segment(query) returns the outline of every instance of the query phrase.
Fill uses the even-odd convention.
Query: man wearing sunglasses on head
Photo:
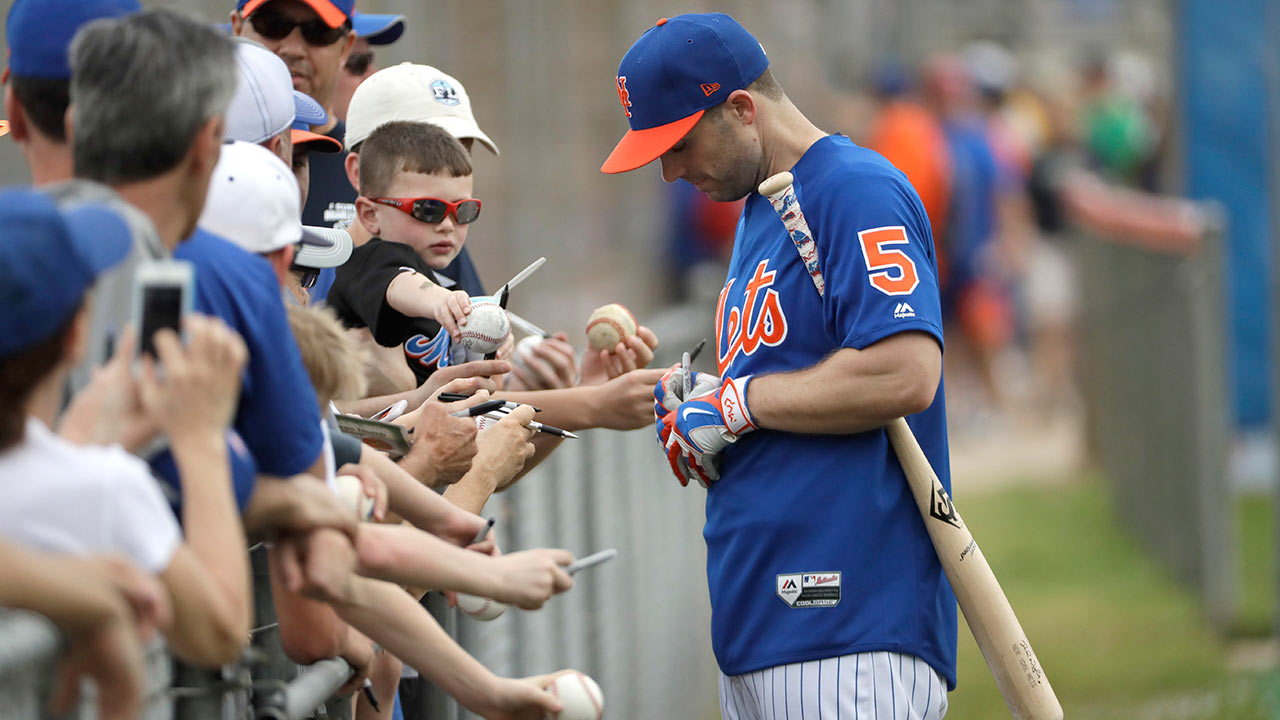
[[[341,72],[357,37],[352,24],[354,0],[239,0],[231,16],[232,33],[261,43],[280,57],[289,68],[294,88],[317,100],[328,112],[328,121],[311,129],[341,142],[346,128],[333,111]],[[343,164],[345,153],[333,155],[316,155],[310,158],[311,172],[310,192],[302,214],[305,225],[345,228],[354,218],[355,191],[348,182]]]

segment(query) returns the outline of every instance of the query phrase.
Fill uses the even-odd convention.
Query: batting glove
[[[684,380],[682,368],[676,367],[667,371],[654,387],[654,415],[659,444],[665,448],[669,430],[662,420],[669,414],[677,409],[684,400]],[[721,379],[716,375],[691,371],[691,389],[689,397],[707,394],[715,391],[721,383]]]
[[[664,444],[677,479],[681,479],[681,471],[687,468],[705,486],[720,478],[716,462],[719,453],[742,435],[757,428],[752,419],[746,403],[747,388],[752,376],[740,378],[728,378],[714,391],[685,400],[677,409],[664,417],[663,424],[668,427]]]

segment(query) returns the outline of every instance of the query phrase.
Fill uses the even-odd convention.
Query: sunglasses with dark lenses
[[[317,19],[299,22],[279,13],[266,10],[261,10],[250,15],[248,19],[255,31],[260,35],[271,40],[281,40],[290,35],[295,27],[300,28],[303,39],[309,44],[315,46],[329,46],[341,40],[350,31],[350,20],[336,28],[331,27],[321,20]]]
[[[433,224],[441,223],[449,214],[453,214],[456,223],[465,225],[473,222],[479,217],[482,201],[473,198],[452,202],[436,198],[370,198],[374,202],[394,207],[422,222]]]
[[[299,280],[302,288],[307,289],[313,288],[318,279],[320,272],[318,269],[311,268],[295,265],[291,265],[291,270],[302,273]]]

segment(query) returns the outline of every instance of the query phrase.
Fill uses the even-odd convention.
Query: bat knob
[[[784,171],[771,176],[762,182],[758,187],[758,191],[762,196],[769,197],[778,193],[784,190],[793,183],[794,177],[789,171]]]

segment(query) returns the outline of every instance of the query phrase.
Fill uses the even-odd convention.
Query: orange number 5
[[[896,245],[905,245],[909,243],[904,226],[889,226],[862,231],[858,233],[862,251],[869,273],[869,281],[872,286],[888,295],[904,295],[912,293],[919,284],[919,278],[915,262],[901,250],[885,248]]]

